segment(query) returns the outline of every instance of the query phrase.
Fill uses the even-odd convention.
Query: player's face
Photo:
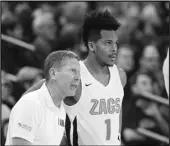
[[[67,96],[74,96],[76,92],[76,90],[79,84],[80,80],[80,68],[79,61],[77,59],[73,58],[71,59],[67,59],[63,61],[62,66],[58,74],[58,78],[57,76],[59,83],[58,83],[60,87],[60,88],[66,97]]]
[[[101,30],[100,35],[101,33],[101,38],[97,41],[96,46],[95,52],[96,56],[96,60],[98,60],[101,64],[105,65],[112,66],[114,65],[117,53],[118,37],[116,32],[112,30]]]

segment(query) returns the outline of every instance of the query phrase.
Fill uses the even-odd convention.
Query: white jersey
[[[78,144],[81,145],[120,145],[120,141],[118,140],[119,130],[119,116],[124,93],[120,78],[118,69],[116,65],[112,66],[114,67],[109,67],[110,74],[110,78],[109,82],[107,86],[105,86],[96,80],[90,73],[83,62],[81,61],[80,60],[81,75],[81,79],[82,89],[81,96],[79,100],[75,105],[71,106],[64,105],[67,113],[72,123],[76,115],[77,119],[77,124]],[[71,136],[72,138],[72,134],[71,132]]]

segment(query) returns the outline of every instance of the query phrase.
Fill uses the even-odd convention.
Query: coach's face
[[[61,69],[60,70],[57,77],[59,82],[58,84],[60,88],[66,97],[67,96],[74,96],[76,92],[76,90],[79,84],[80,80],[80,65],[78,60],[74,58],[70,59],[67,59],[63,60]]]
[[[97,42],[95,46],[96,46],[95,48],[96,58],[99,62],[105,65],[112,66],[114,65],[117,53],[118,36],[117,35],[116,31],[112,30],[101,30],[100,33],[101,37]]]

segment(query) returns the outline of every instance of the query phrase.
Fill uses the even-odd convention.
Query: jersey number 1
[[[106,119],[105,121],[106,127],[106,140],[110,140],[111,132],[111,120],[110,119]]]

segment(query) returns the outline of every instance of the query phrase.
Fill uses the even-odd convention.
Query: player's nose
[[[115,44],[113,44],[111,48],[112,53],[116,53],[117,51],[117,45]]]
[[[117,47],[113,46],[111,50],[111,52],[115,54],[116,52],[117,54]]]

